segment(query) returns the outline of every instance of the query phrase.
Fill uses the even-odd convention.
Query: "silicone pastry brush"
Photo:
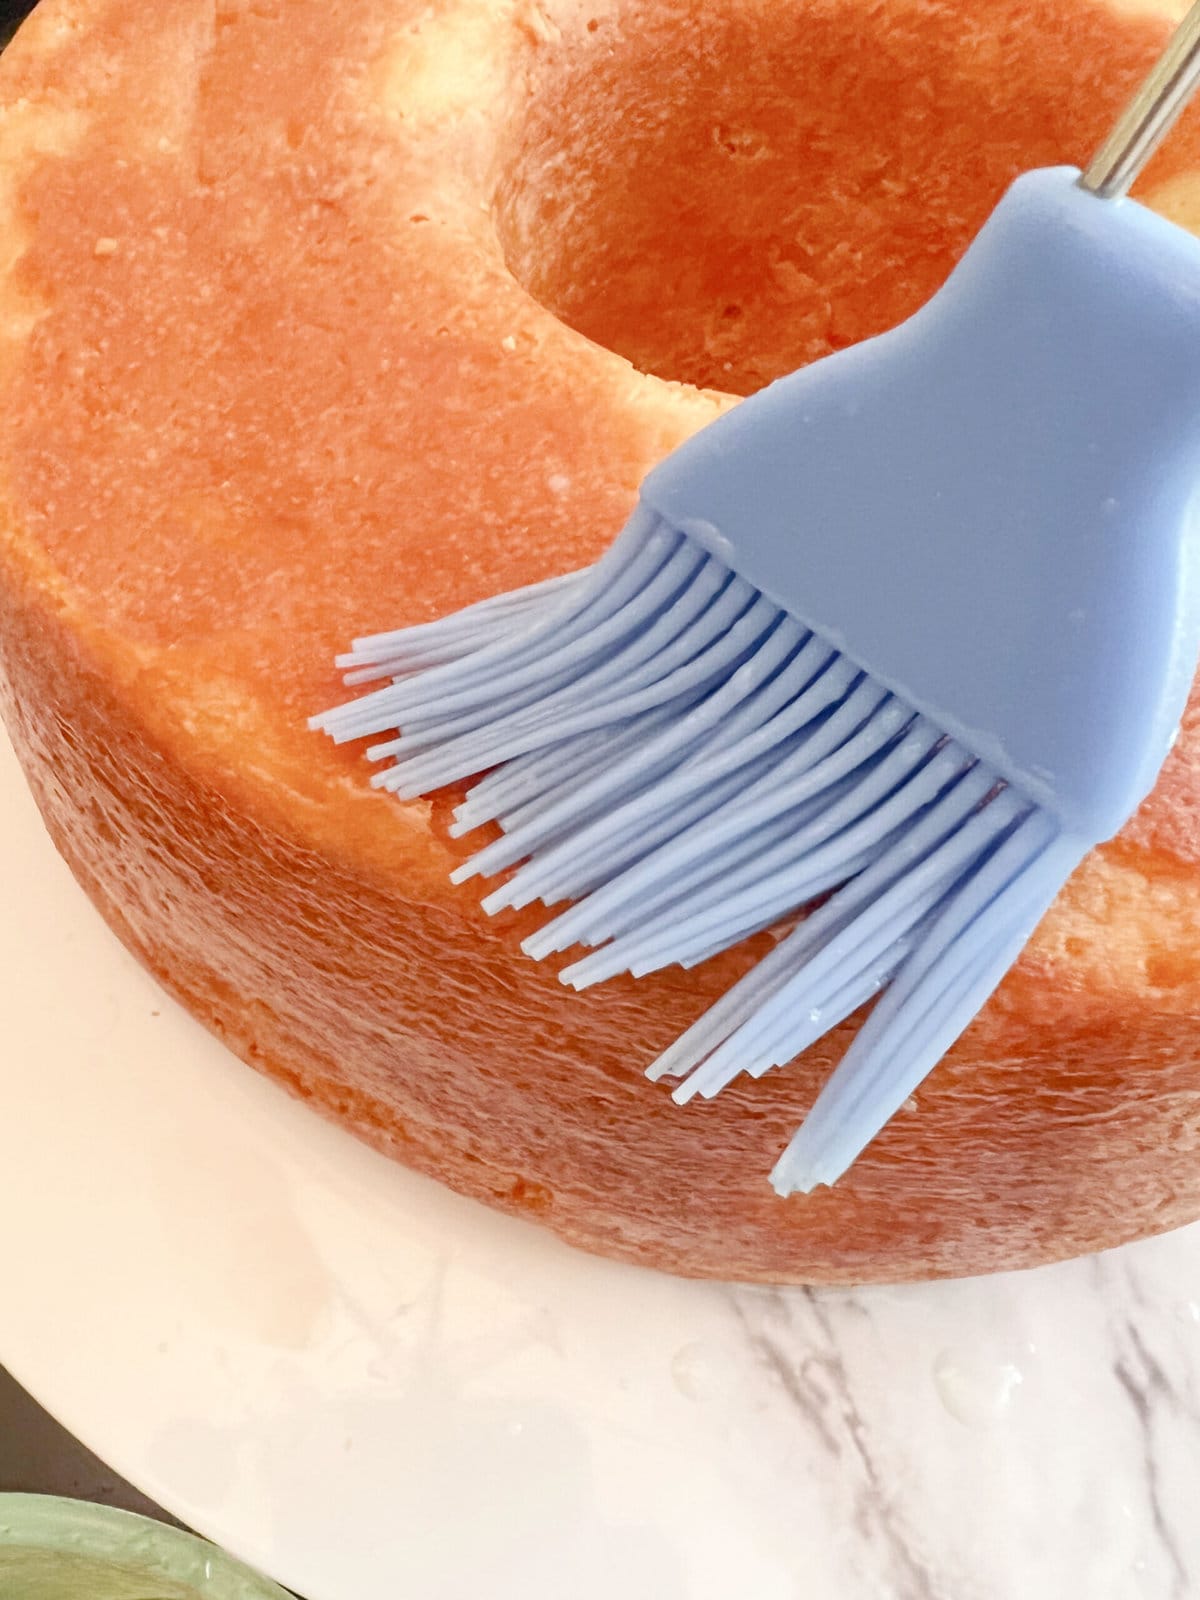
[[[377,786],[408,798],[476,777],[455,818],[459,836],[491,823],[501,830],[453,875],[496,879],[484,906],[556,908],[524,945],[532,958],[580,948],[560,977],[579,989],[617,974],[691,964],[821,902],[648,1070],[684,1100],[782,1065],[877,994],[881,996],[772,1175],[780,1194],[834,1181],[901,1106],[990,996],[1081,857],[1120,828],[1153,785],[1178,725],[1200,649],[1200,590],[1193,518],[1200,464],[1200,241],[1124,196],[1200,78],[1199,3],[1091,165],[1034,171],[1015,181],[940,292],[905,324],[773,383],[686,442],[645,479],[638,508],[607,554],[591,568],[478,604],[443,620],[361,640],[342,661],[349,684],[385,683],[313,721],[339,741],[372,737]]]

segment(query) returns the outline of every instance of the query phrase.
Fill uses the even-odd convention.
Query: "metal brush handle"
[[[1081,187],[1102,198],[1115,198],[1125,194],[1184,110],[1200,82],[1200,0],[1196,0],[1171,37],[1167,47],[1080,178]]]

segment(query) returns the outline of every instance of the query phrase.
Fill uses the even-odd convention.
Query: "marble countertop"
[[[0,1214],[5,1221],[0,1361],[111,1466],[172,1513],[313,1600],[729,1600],[1190,1600],[1200,1586],[1200,1228],[1040,1272],[953,1283],[806,1293],[688,1283],[584,1256],[537,1229],[468,1203],[370,1153],[237,1062],[170,1002],[109,935],[51,850],[6,744],[0,750],[0,988],[6,1024],[0,1071]]]

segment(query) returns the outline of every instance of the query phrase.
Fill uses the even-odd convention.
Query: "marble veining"
[[[931,1575],[904,1522],[895,1486],[889,1482],[869,1415],[863,1411],[840,1346],[839,1321],[844,1315],[870,1315],[852,1294],[833,1295],[817,1290],[767,1292],[748,1302],[746,1292],[730,1296],[753,1356],[774,1380],[832,1458],[850,1504],[851,1522],[866,1548],[879,1548],[895,1600],[924,1600],[933,1593]]]
[[[1200,1408],[1197,1403],[1197,1369],[1186,1357],[1200,1355],[1200,1327],[1181,1351],[1178,1315],[1173,1326],[1156,1318],[1154,1298],[1140,1283],[1137,1251],[1128,1250],[1118,1259],[1096,1263],[1098,1279],[1113,1278],[1118,1291],[1124,1286],[1132,1310],[1114,1313],[1110,1318],[1114,1350],[1112,1370],[1135,1415],[1141,1435],[1141,1491],[1153,1538],[1160,1552],[1169,1586],[1162,1591],[1174,1600],[1184,1600],[1200,1591],[1200,1556],[1194,1533],[1196,1500],[1200,1492]],[[1189,1453],[1194,1462],[1190,1495],[1175,1481],[1174,1462]]]

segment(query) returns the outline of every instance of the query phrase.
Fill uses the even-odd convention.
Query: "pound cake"
[[[491,919],[448,876],[465,850],[446,833],[451,796],[404,804],[371,789],[362,748],[337,749],[305,723],[342,694],[332,658],[352,637],[412,622],[594,560],[627,519],[643,473],[689,433],[774,376],[895,323],[930,297],[1011,179],[1025,167],[1086,159],[1167,35],[1167,13],[1075,0],[464,0],[43,0],[0,65],[0,704],[47,828],[104,919],[168,989],[247,1061],[394,1158],[592,1250],[681,1273],[780,1282],[894,1280],[1032,1265],[1174,1226],[1200,1216],[1200,700],[1192,707],[1158,788],[1122,836],[1087,859],[992,1002],[910,1103],[836,1187],[779,1201],[766,1175],[856,1026],[851,1022],[785,1069],[680,1110],[642,1068],[768,947],[766,934],[708,964],[574,995],[519,951],[522,916]],[[1200,220],[1200,133],[1193,118],[1150,169],[1142,197],[1179,221]]]

